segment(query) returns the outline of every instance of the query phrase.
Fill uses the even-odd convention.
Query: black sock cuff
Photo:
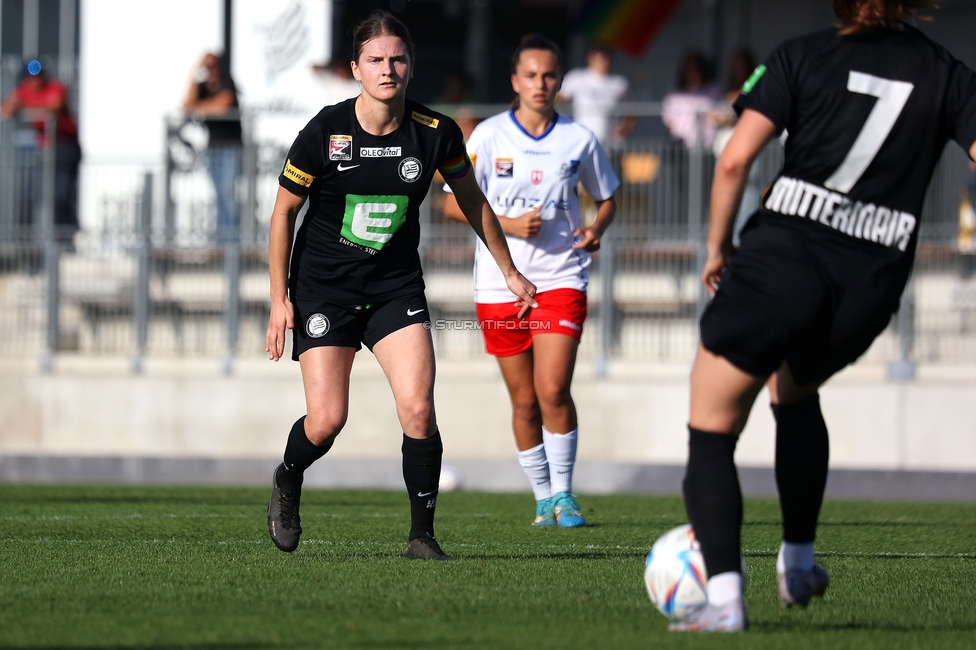
[[[689,435],[689,447],[704,451],[711,451],[715,453],[734,452],[737,445],[738,436],[729,434],[722,434],[703,431],[692,427],[688,425]]]
[[[781,418],[804,418],[816,414],[820,414],[821,410],[819,398],[819,394],[814,394],[797,402],[789,404],[769,404],[777,421]]]
[[[417,439],[411,438],[404,434],[401,449],[402,455],[422,458],[433,457],[442,455],[443,451],[443,446],[441,437],[438,430],[434,435],[425,439]]]
[[[313,463],[327,453],[331,448],[334,439],[330,439],[325,445],[317,446],[308,439],[304,426],[306,416],[302,416],[293,425],[289,433],[284,455],[285,466],[287,470],[302,473]]]
[[[302,453],[319,458],[327,452],[331,448],[332,444],[331,440],[322,445],[315,445],[308,437],[305,431],[304,424],[307,416],[301,416],[294,424],[290,433],[290,440]]]

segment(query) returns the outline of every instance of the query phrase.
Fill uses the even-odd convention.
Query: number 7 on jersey
[[[912,83],[886,79],[860,72],[850,71],[847,85],[847,89],[852,92],[874,96],[878,99],[850,150],[839,167],[824,183],[825,187],[847,194],[862,176],[877,154],[892,129],[914,88]]]

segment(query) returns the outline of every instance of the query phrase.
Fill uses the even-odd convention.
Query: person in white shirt
[[[606,145],[623,139],[633,128],[634,118],[629,116],[623,117],[617,125],[613,124],[612,113],[615,106],[626,97],[629,83],[623,75],[610,74],[611,60],[611,51],[608,47],[598,44],[591,47],[587,56],[587,67],[571,70],[566,74],[558,95],[558,101],[572,101],[573,119],[593,132],[602,145]]]
[[[515,262],[538,285],[537,305],[524,320],[519,320],[514,298],[496,269],[490,268],[487,248],[478,243],[475,260],[475,303],[488,354],[496,356],[513,404],[513,428],[520,463],[529,479],[537,502],[535,526],[577,527],[586,524],[571,489],[578,437],[577,412],[569,390],[586,312],[586,291],[591,253],[599,249],[601,238],[617,212],[613,194],[619,184],[605,152],[591,131],[553,109],[562,78],[561,52],[554,43],[538,35],[525,36],[513,56],[511,82],[517,97],[516,107],[479,123],[466,145],[477,179],[499,218]],[[582,222],[576,185],[580,184],[598,206],[595,221],[586,227]],[[448,195],[444,214],[455,220],[463,218],[452,195]]]

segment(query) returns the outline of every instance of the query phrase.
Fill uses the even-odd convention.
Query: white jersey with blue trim
[[[500,219],[519,217],[539,206],[542,225],[536,236],[526,239],[507,234],[507,242],[516,266],[541,292],[559,288],[571,288],[586,292],[590,254],[571,248],[579,240],[573,233],[583,226],[577,191],[577,182],[596,201],[608,200],[620,184],[603,149],[592,132],[569,118],[559,114],[546,132],[537,138],[531,135],[516,121],[514,110],[488,118],[476,127],[466,145],[477,179],[491,206]],[[474,271],[475,301],[479,303],[502,303],[516,300],[486,246],[478,240]]]

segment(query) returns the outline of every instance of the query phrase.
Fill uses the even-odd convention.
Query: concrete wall
[[[233,377],[222,376],[216,359],[152,360],[142,376],[129,373],[126,359],[97,360],[61,357],[53,374],[40,374],[34,363],[5,361],[0,366],[0,455],[226,458],[279,458],[291,423],[305,411],[298,364],[251,359],[240,362]],[[882,368],[867,366],[845,370],[822,390],[822,404],[831,435],[831,467],[894,470],[976,471],[976,368],[921,368],[916,382],[886,382]],[[686,449],[687,367],[617,362],[606,379],[596,379],[588,366],[580,366],[573,390],[581,420],[580,462],[662,465],[683,465]],[[495,365],[489,359],[471,362],[446,362],[439,365],[436,401],[447,461],[514,459],[509,402]],[[391,460],[399,458],[400,433],[388,384],[372,356],[366,350],[360,354],[353,371],[350,419],[329,458]],[[736,453],[740,464],[769,468],[773,458],[773,420],[762,395]]]

